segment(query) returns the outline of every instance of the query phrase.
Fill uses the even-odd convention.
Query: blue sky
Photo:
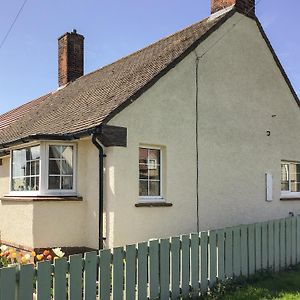
[[[48,1],[28,0],[26,5],[6,42],[0,51],[0,114],[41,95],[57,88],[57,37],[64,33],[75,28],[85,36],[85,73],[92,71],[161,38],[204,18],[210,14],[210,0],[154,0],[150,1],[140,0],[112,0],[108,1],[84,0],[54,0]],[[257,14],[289,77],[297,93],[300,94],[300,39],[299,32],[300,20],[298,16],[300,9],[300,1],[290,0],[261,0],[257,7]],[[0,41],[3,39],[15,15],[22,4],[24,0],[2,1],[0,15]]]

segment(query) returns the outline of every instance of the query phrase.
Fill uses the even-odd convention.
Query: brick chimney
[[[68,32],[58,38],[58,78],[59,86],[62,86],[70,82],[75,80],[84,74],[84,36],[77,33],[75,29],[70,33]]]
[[[237,11],[246,15],[252,18],[256,17],[255,16],[255,0],[211,0],[211,12],[212,14],[217,12],[225,8],[227,8],[234,5]]]

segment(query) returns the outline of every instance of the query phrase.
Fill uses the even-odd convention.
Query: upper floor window
[[[294,162],[282,162],[281,165],[281,189],[282,193],[300,193],[300,163]]]
[[[11,185],[10,192],[13,194],[27,194],[42,195],[75,193],[74,163],[75,161],[75,144],[51,143],[41,142],[40,144],[20,149],[15,149],[11,151]]]
[[[140,147],[139,150],[139,196],[143,198],[162,198],[161,185],[161,149],[152,147],[148,148],[149,147]]]

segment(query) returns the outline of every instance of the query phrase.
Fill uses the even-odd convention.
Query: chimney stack
[[[68,32],[58,38],[58,78],[59,86],[63,86],[69,82],[73,81],[80,77],[84,74],[84,36],[78,34],[75,29],[70,33]]]
[[[237,11],[248,16],[252,18],[255,18],[255,0],[211,0],[211,12],[212,14],[229,7],[234,5]]]

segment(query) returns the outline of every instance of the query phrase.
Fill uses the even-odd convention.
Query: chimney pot
[[[78,34],[75,29],[70,33],[68,32],[58,38],[58,78],[59,86],[63,86],[69,82],[73,81],[80,77],[84,74],[84,36]]]
[[[211,12],[212,14],[229,7],[234,5],[236,10],[239,12],[244,14],[252,18],[255,18],[255,0],[211,0]]]

